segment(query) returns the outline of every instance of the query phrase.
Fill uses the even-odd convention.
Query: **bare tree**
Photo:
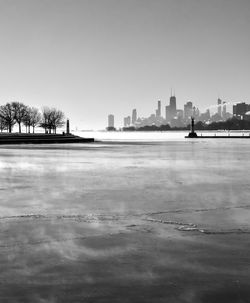
[[[63,126],[65,123],[65,118],[64,113],[60,110],[53,108],[43,107],[42,112],[42,121],[40,125],[42,127],[46,130],[44,131],[47,132],[51,133],[53,131],[55,134],[57,129],[57,128]]]
[[[23,119],[23,123],[26,128],[26,133],[29,132],[30,134],[31,120],[31,108],[27,106],[26,112],[24,117]]]
[[[30,125],[31,125],[33,129],[33,134],[35,131],[35,126],[36,126],[40,123],[41,119],[41,115],[38,109],[34,107],[31,108],[30,117]]]
[[[26,113],[24,118],[23,119],[23,123],[26,127],[26,132],[30,133],[30,129],[32,126],[33,130],[33,134],[35,131],[35,126],[37,126],[41,121],[41,115],[38,109],[34,107],[27,107]]]
[[[0,132],[4,132],[2,131],[7,129],[7,125],[5,120],[0,116]]]
[[[53,130],[56,135],[56,132],[57,128],[62,127],[65,123],[65,117],[64,113],[60,110],[54,109],[52,109],[51,121],[52,127]]]
[[[0,116],[2,120],[3,120],[6,125],[9,132],[10,134],[12,131],[12,129],[15,123],[16,123],[14,110],[13,109],[12,104],[8,103],[7,103],[4,105],[0,106]]]
[[[49,133],[51,133],[51,127],[50,129],[51,119],[51,109],[48,107],[43,107],[42,110],[42,117],[40,126],[43,128],[44,128],[46,134],[49,130]]]
[[[20,102],[12,102],[11,104],[13,109],[15,121],[16,121],[19,127],[19,133],[21,133],[21,123],[23,123],[26,115],[27,113],[27,106]]]

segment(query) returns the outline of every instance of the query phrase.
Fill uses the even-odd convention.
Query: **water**
[[[8,282],[0,292],[1,302],[20,299],[20,295],[26,298],[25,303],[44,300],[54,302],[77,302],[78,298],[92,298],[95,302],[128,301],[160,302],[170,298],[174,302],[206,302],[202,298],[216,298],[217,294],[228,302],[237,302],[237,295],[248,296],[247,285],[250,275],[246,266],[250,260],[245,253],[249,244],[250,223],[250,160],[249,156],[250,140],[236,139],[184,139],[185,132],[143,133],[79,133],[86,137],[94,137],[103,142],[87,144],[0,146],[0,204],[1,246],[0,263],[4,266],[0,278]],[[16,292],[10,292],[13,276],[16,283]],[[68,294],[63,296],[61,288],[67,284]],[[227,296],[228,287],[232,290],[231,296]],[[200,279],[205,281],[205,286],[199,284]],[[124,290],[128,297],[120,296]],[[240,293],[237,282],[242,284]],[[218,287],[212,286],[215,280]]]

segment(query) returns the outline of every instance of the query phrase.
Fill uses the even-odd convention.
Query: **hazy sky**
[[[58,107],[64,111],[71,120],[72,127],[77,125],[79,129],[104,128],[107,124],[107,114],[114,113],[116,126],[121,126],[123,117],[130,114],[133,108],[137,108],[139,116],[147,116],[155,110],[157,100],[161,99],[164,106],[169,103],[171,86],[175,90],[178,108],[182,108],[185,102],[192,101],[202,109],[209,105],[215,104],[219,95],[224,101],[241,101],[250,102],[250,0],[244,0],[26,0],[0,0],[0,104],[12,101],[19,101],[38,107],[45,105]]]

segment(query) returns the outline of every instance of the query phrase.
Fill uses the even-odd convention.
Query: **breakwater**
[[[69,143],[85,143],[94,142],[94,138],[84,138],[70,134],[21,134],[17,133],[11,134],[5,133],[1,133],[0,136],[0,144],[4,145],[9,144],[48,144]]]

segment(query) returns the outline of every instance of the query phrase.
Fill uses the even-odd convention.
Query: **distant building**
[[[226,102],[223,102],[222,116],[223,119],[226,119],[227,114],[226,113]]]
[[[131,123],[131,118],[132,117],[128,116],[124,118],[124,127],[129,127]]]
[[[108,115],[108,128],[114,128],[114,116],[115,115],[112,114]]]
[[[218,114],[221,118],[222,116],[222,111],[221,107],[222,101],[219,97],[218,99]]]
[[[166,106],[165,109],[165,118],[167,123],[169,123],[170,122],[172,118],[171,115],[170,106]]]
[[[210,119],[210,112],[208,108],[207,111],[204,113],[200,114],[199,120],[203,122],[208,122]]]
[[[157,118],[161,117],[161,102],[159,99],[157,104],[158,106],[156,112],[156,116]]]
[[[177,108],[176,113],[177,118],[182,119],[183,119],[184,111],[182,109],[178,109]]]
[[[233,116],[237,117],[238,118],[242,119],[246,112],[250,111],[250,104],[247,104],[244,102],[240,103],[238,103],[234,105],[233,106]]]
[[[222,121],[222,117],[220,116],[218,112],[216,113],[215,114],[211,116],[210,120],[212,121],[210,122],[218,122]]]
[[[170,123],[172,119],[176,117],[177,113],[176,104],[176,97],[171,95],[169,105],[168,104],[165,108],[165,118],[167,123]]]
[[[136,123],[137,119],[137,110],[135,109],[133,109],[132,114],[132,124],[134,125]]]
[[[175,96],[171,96],[170,99],[169,108],[171,117],[174,118],[176,115],[176,98]]]
[[[188,119],[189,121],[190,119],[193,114],[193,106],[192,102],[188,101],[190,102],[188,102],[185,104],[184,105],[184,118],[187,122]]]

